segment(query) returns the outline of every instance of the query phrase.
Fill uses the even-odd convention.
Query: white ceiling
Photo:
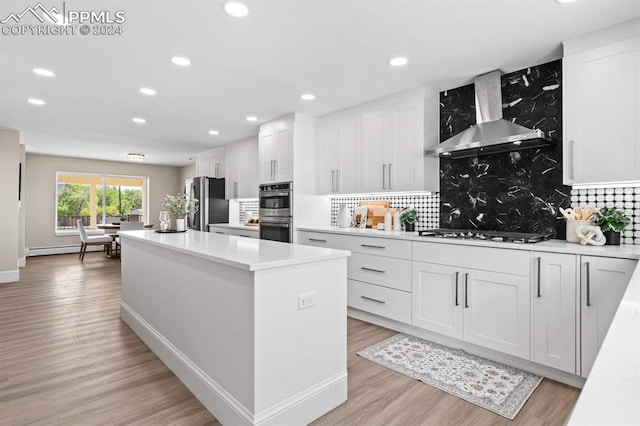
[[[581,0],[560,6],[552,0],[244,0],[251,12],[245,19],[232,18],[222,11],[222,0],[108,0],[66,0],[66,10],[123,10],[126,14],[122,35],[102,36],[0,36],[0,127],[19,130],[28,152],[123,161],[127,152],[143,152],[151,164],[186,165],[194,154],[257,134],[259,124],[294,111],[317,116],[406,89],[427,85],[439,90],[465,85],[475,76],[496,69],[508,72],[561,57],[561,41],[640,17],[640,0]],[[2,0],[0,21],[12,12],[17,13],[38,1]],[[396,56],[408,56],[409,64],[400,70],[389,67],[386,60]],[[193,64],[186,68],[176,67],[169,59],[176,54],[190,58]],[[52,78],[37,77],[31,70],[35,67],[51,68],[58,76]],[[25,102],[30,97],[45,99],[47,106],[37,107]],[[158,90],[155,97],[144,96],[137,90],[145,86]],[[300,100],[301,93],[313,92],[318,98],[310,103]],[[62,1],[43,0],[44,6],[62,8]],[[130,120],[137,116],[148,119],[145,125],[136,125]],[[258,116],[258,123],[245,122],[246,115]],[[210,128],[221,131],[218,137],[208,136]]]

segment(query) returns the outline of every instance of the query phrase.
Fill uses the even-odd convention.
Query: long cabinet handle
[[[570,157],[571,162],[570,173],[570,177],[572,181],[575,179],[575,163],[576,165],[575,158],[575,141],[571,139],[570,144],[570,152],[571,150]]]
[[[335,177],[336,171],[334,170],[332,170],[332,183],[331,192],[333,193],[337,192],[335,190]]]
[[[270,173],[270,178],[273,182],[274,178],[274,162],[272,159],[270,162],[270,168],[271,166]]]
[[[586,306],[589,307],[591,306],[590,283],[590,264],[589,262],[585,262],[585,268],[586,293]]]
[[[387,179],[388,185],[388,189],[392,189],[391,173],[392,163],[389,163],[388,166],[388,181]]]
[[[233,185],[233,189],[234,197],[237,198],[238,198],[238,182],[234,182]]]
[[[386,246],[381,246],[365,244],[361,244],[361,247],[369,248],[386,249]]]
[[[336,192],[339,193],[340,191],[340,169],[336,170]]]
[[[381,300],[373,298],[371,298],[367,296],[361,296],[361,298],[367,300],[382,304],[386,303],[386,301]]]
[[[274,160],[274,180],[276,180],[278,179],[279,169],[278,171],[279,166],[279,162],[278,160]]]
[[[537,263],[537,297],[541,299],[541,261],[542,261],[541,257],[536,257]]]
[[[380,273],[384,274],[387,271],[375,269],[366,267],[362,267],[359,269],[366,271]]]
[[[309,241],[320,242],[326,243],[329,241],[321,239],[309,238]]]
[[[458,294],[459,290],[458,291],[459,282],[459,278],[460,272],[456,272],[455,275],[455,306],[459,306]]]
[[[464,284],[464,293],[465,291],[464,298],[465,308],[469,308],[468,299],[468,279],[469,273],[465,273]]]
[[[385,164],[383,164],[383,189],[387,190],[386,183],[387,165]]]

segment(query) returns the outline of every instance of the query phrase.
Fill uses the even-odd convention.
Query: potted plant
[[[195,213],[198,209],[199,205],[199,201],[191,196],[186,194],[171,195],[167,194],[162,201],[162,205],[176,218],[176,231],[182,231],[186,230],[185,221],[187,215]]]
[[[607,245],[620,245],[620,233],[630,224],[630,220],[624,211],[613,207],[605,207],[600,209],[596,216],[596,223],[602,231],[605,237]]]
[[[415,228],[415,222],[417,221],[418,215],[417,211],[412,206],[408,206],[403,209],[400,214],[400,219],[402,223],[403,223],[405,227],[405,231],[414,232]]]

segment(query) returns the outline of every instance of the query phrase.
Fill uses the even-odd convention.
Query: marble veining
[[[556,238],[565,238],[565,223],[558,211],[558,207],[569,207],[571,200],[571,188],[562,184],[562,65],[560,60],[521,70],[502,76],[503,118],[526,127],[542,130],[557,142],[554,146],[457,159],[440,159],[440,226],[446,228],[461,228],[523,232],[547,233]],[[474,85],[468,85],[440,93],[441,142],[475,124]]]

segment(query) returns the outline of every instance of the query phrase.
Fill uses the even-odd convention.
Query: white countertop
[[[568,421],[569,425],[640,425],[640,266],[637,266],[590,373],[576,405]],[[553,240],[532,244],[507,243],[487,241],[448,239],[416,236],[418,234],[399,231],[382,231],[367,229],[343,228],[332,227],[330,228],[297,228],[302,231],[327,232],[348,235],[353,235],[434,242],[436,243],[498,247],[521,250],[540,251],[635,259],[640,259],[640,245],[605,246],[584,246],[560,240]]]
[[[322,232],[349,235],[353,235],[406,240],[425,242],[501,248],[532,251],[563,253],[608,257],[635,259],[640,259],[640,245],[601,246],[583,245],[573,243],[569,243],[563,240],[552,240],[531,244],[498,242],[482,240],[448,239],[443,238],[418,236],[416,232],[394,231],[383,231],[372,229],[326,227],[324,228],[297,228],[298,231]]]
[[[247,231],[259,232],[259,224],[255,225],[234,224],[224,223],[213,223],[215,224],[210,224],[207,226],[212,227],[227,228],[232,229],[236,229],[240,230]]]
[[[122,238],[142,241],[146,243],[189,254],[216,262],[222,263],[251,271],[261,270],[347,257],[351,255],[349,251],[329,249],[264,240],[247,238],[190,230],[183,233],[157,233],[151,230],[143,231],[127,231],[118,233]]]

